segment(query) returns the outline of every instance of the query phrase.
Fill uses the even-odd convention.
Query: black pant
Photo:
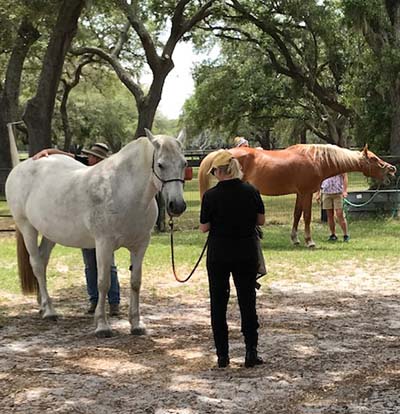
[[[259,326],[256,310],[256,293],[255,289],[256,279],[256,271],[257,265],[255,261],[250,261],[228,262],[213,262],[207,261],[207,265],[211,305],[211,321],[215,345],[218,356],[227,356],[229,352],[228,335],[228,327],[226,318],[227,306],[230,294],[230,285],[229,281],[230,273],[232,274],[237,293],[241,317],[241,330],[244,336],[247,349],[257,346],[258,338],[258,334],[257,330]]]

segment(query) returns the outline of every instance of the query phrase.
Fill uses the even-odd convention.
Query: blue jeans
[[[83,258],[85,267],[85,271],[87,286],[87,290],[89,297],[91,303],[98,303],[98,275],[96,257],[96,249],[82,249]],[[120,304],[120,289],[117,272],[117,269],[114,262],[114,254],[113,256],[112,265],[110,270],[111,274],[111,284],[108,293],[108,300],[109,304]]]

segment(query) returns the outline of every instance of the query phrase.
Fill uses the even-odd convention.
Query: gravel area
[[[34,298],[0,292],[3,299],[0,306],[0,404],[2,413],[82,413],[189,414],[198,413],[329,414],[400,414],[400,265],[393,264],[384,271],[370,264],[347,273],[349,262],[338,267],[334,274],[323,269],[310,275],[307,281],[279,280],[266,280],[258,294],[258,306],[261,325],[259,351],[267,363],[251,370],[243,367],[244,350],[236,301],[232,297],[229,312],[230,323],[231,365],[228,369],[217,369],[209,324],[208,295],[204,286],[205,274],[200,270],[189,283],[190,291],[175,296],[177,284],[168,274],[161,295],[156,295],[144,279],[142,299],[142,313],[148,329],[147,336],[137,337],[130,335],[125,296],[121,316],[110,319],[115,336],[106,340],[95,338],[92,317],[84,313],[86,304],[83,283],[68,289],[59,289],[53,296],[60,318],[56,323],[40,320]]]

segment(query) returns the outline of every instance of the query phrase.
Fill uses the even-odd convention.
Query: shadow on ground
[[[323,274],[312,284],[295,284],[284,281],[266,282],[257,296],[260,321],[260,352],[266,361],[265,365],[251,369],[243,368],[244,350],[236,301],[231,298],[229,311],[231,355],[231,366],[226,369],[216,369],[209,323],[207,292],[197,279],[192,282],[191,291],[175,294],[173,290],[155,294],[150,285],[142,290],[142,313],[149,332],[146,336],[137,337],[130,335],[126,301],[122,303],[122,316],[110,320],[115,335],[108,339],[95,339],[93,318],[84,313],[86,304],[81,285],[55,292],[54,303],[61,316],[56,323],[40,320],[34,299],[15,295],[1,305],[0,354],[0,404],[4,412],[31,413],[111,413],[232,413],[311,414],[360,413],[383,414],[400,413],[400,361],[400,313],[399,280],[381,275],[364,275],[357,281],[352,277],[352,286],[357,285],[357,289],[350,289],[345,276]]]

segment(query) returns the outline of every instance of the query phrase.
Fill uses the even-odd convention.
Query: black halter
[[[184,180],[180,178],[164,179],[159,176],[155,170],[155,153],[156,151],[154,149],[153,153],[152,168],[153,174],[157,177],[155,178],[159,179],[163,186],[168,183],[173,182],[181,182],[183,185],[185,181]]]

